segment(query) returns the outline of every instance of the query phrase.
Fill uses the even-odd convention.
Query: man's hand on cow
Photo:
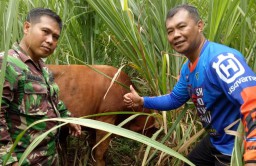
[[[73,136],[80,136],[81,134],[81,126],[77,124],[70,123],[68,124],[69,130],[69,134],[71,134]]]
[[[134,107],[136,107],[140,106],[144,104],[144,100],[143,97],[139,96],[137,92],[135,90],[131,84],[130,87],[131,92],[124,95],[124,102],[129,108]]]

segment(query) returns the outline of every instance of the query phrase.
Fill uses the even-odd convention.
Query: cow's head
[[[147,115],[140,115],[138,116],[129,122],[124,126],[124,128],[147,135],[152,135],[153,133],[151,132],[155,131],[155,117]],[[141,112],[146,113],[153,114],[154,111],[152,111],[148,109],[141,107],[137,107],[132,109],[133,112]],[[124,120],[124,119],[129,117],[129,115],[123,115],[118,118],[117,123],[119,123]]]

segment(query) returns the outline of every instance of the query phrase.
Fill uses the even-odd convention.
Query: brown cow
[[[103,75],[98,73],[89,67],[82,65],[48,65],[49,69],[52,70],[55,80],[55,82],[59,85],[60,91],[60,98],[71,112],[74,116],[78,117],[100,113],[108,112],[127,111],[134,111],[129,109],[124,105],[123,100],[123,95],[130,91],[117,83],[113,84],[106,96],[105,99],[103,99],[110,85],[111,79],[110,79]],[[107,150],[110,138],[99,145],[95,150],[95,155],[96,165],[103,166],[105,165],[104,156],[106,150]],[[117,69],[111,66],[101,65],[94,65],[90,66],[104,73],[112,78],[117,73]],[[128,128],[134,131],[138,131],[143,129],[146,121],[146,116],[141,116],[133,122]],[[117,81],[127,86],[131,85],[132,83],[128,75],[123,72],[122,71],[118,77]],[[97,120],[109,123],[114,124],[117,119],[117,116],[102,116],[95,118]],[[96,131],[96,142],[98,142],[107,132],[101,131]],[[147,126],[152,126],[154,122],[152,117],[148,122]],[[142,112],[144,110],[142,108],[138,108],[136,111]]]

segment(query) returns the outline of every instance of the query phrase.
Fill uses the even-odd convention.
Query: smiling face
[[[28,54],[32,59],[33,61],[38,62],[39,59],[47,57],[52,54],[57,46],[57,44],[60,34],[61,31],[58,23],[52,18],[48,16],[44,15],[40,17],[38,21],[34,22],[25,22],[24,25],[24,36],[20,44],[21,48],[28,53]]]
[[[203,29],[203,23],[201,20],[197,21],[194,20],[187,10],[183,9],[180,9],[174,16],[167,19],[166,21],[166,25],[168,36],[168,40],[171,45],[176,52],[186,55],[188,57],[191,55],[196,54],[201,44],[203,38],[204,38],[202,33],[201,33]]]

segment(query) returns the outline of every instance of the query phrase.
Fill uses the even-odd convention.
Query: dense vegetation
[[[241,51],[249,64],[255,72],[256,70],[256,60],[255,56],[256,42],[256,5],[254,0],[146,0],[36,0],[32,1],[28,0],[0,0],[0,7],[1,11],[0,16],[0,33],[2,34],[0,40],[0,46],[1,50],[8,50],[13,42],[17,41],[21,38],[22,32],[22,24],[27,13],[32,7],[48,7],[56,11],[63,18],[64,26],[58,47],[55,52],[46,62],[56,64],[106,64],[118,67],[126,65],[125,71],[132,77],[133,81],[140,89],[142,95],[158,95],[170,92],[176,82],[181,66],[186,59],[172,50],[169,45],[166,38],[165,23],[165,16],[169,9],[178,4],[185,3],[189,3],[197,6],[202,17],[205,22],[205,35],[209,40],[219,42],[235,48]],[[157,119],[160,120],[159,132],[154,135],[155,139],[182,154],[186,154],[189,150],[203,133],[200,122],[196,118],[194,109],[189,101],[185,106],[178,110],[170,112],[164,112],[157,115]],[[177,164],[180,160],[162,154],[160,158],[153,157],[155,151],[150,151],[149,146],[144,155],[143,164],[156,163],[159,158],[159,163],[168,161],[170,163]],[[4,76],[4,65],[2,65],[2,70],[0,78],[2,84]],[[241,161],[237,159],[232,162],[234,164]],[[240,151],[237,156],[241,156]]]

